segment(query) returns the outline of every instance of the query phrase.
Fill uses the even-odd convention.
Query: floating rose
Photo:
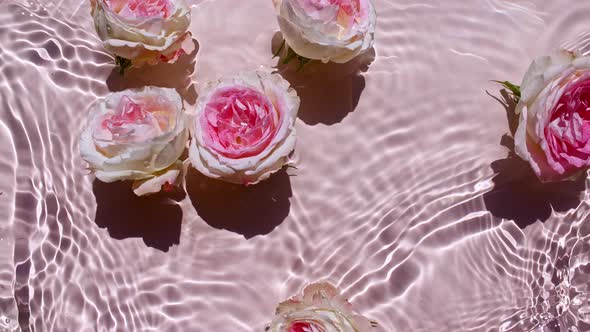
[[[287,45],[297,54],[302,57],[326,62],[331,61],[338,63],[347,62],[372,47],[376,20],[376,13],[371,0],[273,0],[278,13],[278,20],[280,28]]]
[[[186,146],[188,136],[181,98],[175,90],[166,88],[146,87],[138,90],[127,90],[111,94],[99,101],[89,115],[88,124],[81,136],[80,147],[82,158],[87,161],[99,180],[106,182],[113,182],[119,180],[137,180],[134,184],[134,191],[139,196],[160,191],[162,187],[175,183],[181,172],[181,164],[178,160]]]
[[[519,100],[515,110],[520,117],[515,136],[515,151],[523,159],[529,162],[539,179],[544,182],[567,179],[590,167],[590,57],[583,57],[567,51],[561,51],[549,56],[543,56],[533,61],[524,77],[520,87],[503,82]]]
[[[294,125],[300,102],[296,93],[280,75],[257,71],[238,75],[220,80],[209,84],[200,92],[196,112],[196,116],[192,126],[193,134],[189,155],[192,165],[206,176],[240,184],[253,184],[265,179],[288,163],[288,155],[294,149],[296,132]]]
[[[276,315],[274,319],[267,330],[269,332],[366,332],[371,330],[377,324],[364,317],[354,313],[351,304],[339,294],[338,290],[333,286],[327,283],[318,283],[307,286],[303,291],[303,295],[295,297],[279,304],[276,310]]]
[[[190,23],[190,10],[182,0],[91,0],[92,14],[97,32],[107,50],[117,56],[117,62],[123,70],[127,67],[133,65],[139,66],[145,63],[154,64],[160,62],[174,62],[181,54],[193,52],[194,44],[191,39],[191,35],[188,30]]]

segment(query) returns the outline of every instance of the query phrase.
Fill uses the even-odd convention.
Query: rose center
[[[554,158],[558,160],[565,158],[572,165],[580,167],[587,163],[588,156],[590,155],[590,80],[585,80],[574,84],[566,90],[560,98],[553,111],[551,116],[549,125],[545,129],[545,135],[549,144],[552,148],[550,150]]]
[[[338,0],[333,0],[331,1],[338,2],[339,2],[339,6],[342,12],[343,10],[346,15],[347,15],[355,18],[360,16],[360,12],[361,10],[360,5],[360,1],[358,0],[344,0],[336,1]]]
[[[362,22],[366,15],[366,10],[363,12],[361,0],[296,0],[307,16],[314,19],[327,23],[336,22],[340,29],[339,34],[345,34]]]
[[[168,0],[110,0],[109,3],[110,7],[121,16],[131,18],[141,18],[156,17],[169,18],[172,8],[172,3]]]
[[[321,10],[327,7],[336,5],[337,6],[351,16],[355,14],[356,12],[360,11],[360,0],[300,0],[303,4],[313,8],[316,10]]]
[[[206,145],[228,158],[242,158],[257,155],[267,147],[275,136],[280,119],[273,105],[268,98],[261,93],[249,87],[238,86],[227,88],[222,88],[215,92],[206,107],[199,121],[203,130],[203,136]]]
[[[156,98],[149,98],[136,102],[127,96],[123,96],[115,110],[115,114],[108,118],[102,120],[102,128],[110,132],[112,140],[123,142],[145,141],[158,135],[167,129],[172,123],[170,116],[170,110],[166,100],[162,97]]]
[[[286,332],[324,332],[324,329],[320,326],[315,323],[311,322],[298,321],[291,324],[288,331]]]

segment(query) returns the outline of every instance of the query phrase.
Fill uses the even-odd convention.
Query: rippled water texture
[[[586,46],[590,2],[577,0],[374,0],[379,14],[374,61],[340,66],[311,65],[299,74],[280,67],[302,97],[295,166],[254,187],[245,188],[206,179],[195,171],[188,172],[185,194],[136,199],[125,184],[94,183],[78,153],[78,139],[89,105],[110,91],[149,84],[175,87],[191,105],[195,103],[197,86],[226,73],[276,65],[271,49],[279,37],[270,0],[224,0],[192,1],[192,31],[200,49],[176,64],[132,71],[121,80],[95,34],[87,0],[0,1],[0,331],[262,331],[280,301],[299,291],[308,281],[329,280],[338,285],[362,313],[380,322],[380,331],[590,331],[590,199],[586,187],[590,181],[548,186],[537,185],[529,168],[509,153],[508,123],[503,107],[486,94],[499,92],[490,79],[519,81],[532,57],[561,45]]]

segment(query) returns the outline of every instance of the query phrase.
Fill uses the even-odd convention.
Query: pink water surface
[[[359,312],[379,322],[379,331],[590,331],[590,200],[585,181],[540,186],[528,166],[509,153],[509,124],[503,107],[485,93],[499,94],[493,79],[519,81],[532,58],[559,46],[588,46],[590,2],[577,0],[374,0],[378,15],[374,59],[365,58],[346,65],[311,64],[301,72],[278,66],[303,99],[297,126],[298,140],[294,166],[255,186],[243,187],[208,179],[191,170],[187,175],[186,192],[136,199],[126,183],[104,184],[93,180],[78,152],[78,139],[90,105],[111,91],[152,84],[176,88],[190,105],[196,102],[198,86],[222,75],[276,65],[271,52],[280,42],[271,0],[192,0],[192,32],[199,49],[175,64],[132,70],[122,79],[95,34],[88,0],[0,0],[0,309],[0,331],[262,331],[271,320],[277,303],[298,292],[307,283],[327,279],[340,287]]]

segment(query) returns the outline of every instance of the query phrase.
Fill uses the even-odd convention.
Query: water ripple
[[[524,223],[490,205],[490,196],[518,197],[534,190],[527,181],[516,181],[522,170],[509,168],[513,176],[501,176],[495,167],[509,153],[499,142],[509,130],[502,107],[484,93],[496,89],[489,79],[519,80],[531,58],[560,45],[588,51],[587,17],[590,5],[571,0],[536,3],[527,0],[413,1],[374,0],[379,16],[374,53],[368,61],[342,66],[312,64],[300,74],[278,66],[304,99],[297,127],[299,138],[293,167],[254,188],[241,188],[206,179],[192,171],[188,175],[185,195],[139,199],[126,192],[127,184],[101,184],[90,177],[78,152],[78,138],[89,106],[110,91],[151,84],[176,88],[190,105],[197,101],[196,87],[222,75],[276,64],[271,51],[278,35],[271,0],[230,0],[189,1],[193,11],[192,32],[199,49],[176,63],[131,71],[122,79],[113,69],[112,57],[104,51],[94,31],[88,2],[80,0],[0,1],[0,153],[0,284],[0,321],[1,328],[40,331],[262,331],[277,304],[314,280],[330,280],[339,286],[361,312],[379,322],[378,331],[590,331],[589,273],[590,197],[584,182],[558,207],[544,199],[525,206],[514,199],[514,210],[536,209]]]

